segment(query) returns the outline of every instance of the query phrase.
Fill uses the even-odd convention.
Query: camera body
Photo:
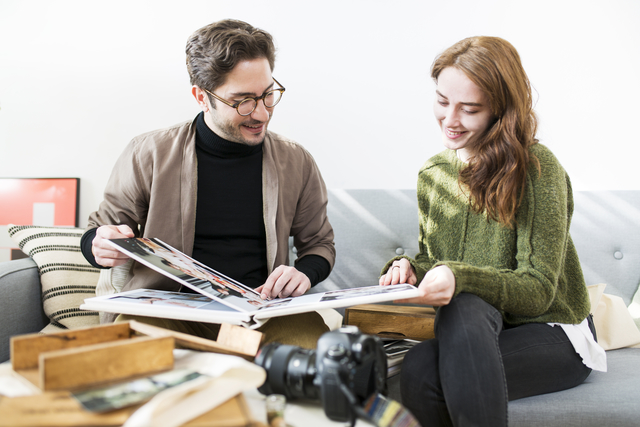
[[[355,419],[354,406],[360,404],[375,391],[386,395],[387,360],[381,340],[377,337],[360,333],[357,327],[346,327],[326,333],[319,338],[316,350],[309,350],[294,346],[271,343],[262,348],[255,359],[255,363],[263,367],[267,372],[267,380],[258,390],[265,395],[276,393],[285,395],[289,399],[304,398],[314,400],[321,400],[325,414],[333,421],[347,421]]]

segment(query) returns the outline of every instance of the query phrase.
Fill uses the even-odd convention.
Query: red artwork
[[[0,178],[0,225],[14,224],[19,225],[67,226],[78,226],[78,208],[79,178]]]

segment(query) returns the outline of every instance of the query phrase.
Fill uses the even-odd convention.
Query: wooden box
[[[141,405],[137,405],[103,413],[96,413],[85,410],[77,400],[67,391],[56,391],[34,395],[0,399],[0,427],[118,427],[123,425],[127,420]],[[208,412],[187,422],[183,427],[266,427],[261,423],[255,421],[246,401],[241,393]]]
[[[361,332],[386,338],[424,340],[434,338],[434,329],[435,311],[432,307],[414,306],[369,304],[362,304],[345,309],[344,325],[357,325]]]
[[[46,334],[33,334],[11,337],[11,361],[13,370],[21,375],[44,391],[57,390],[72,390],[144,376],[172,369],[174,361],[173,350],[176,346],[202,351],[208,351],[239,356],[252,361],[259,349],[262,333],[233,325],[223,324],[218,336],[218,342],[132,321]]]
[[[78,329],[48,334],[30,334],[11,338],[11,363],[14,370],[44,391],[55,390],[70,390],[127,379],[139,376],[145,376],[172,369],[174,361],[173,355],[174,337],[159,337],[137,336],[128,323],[117,323],[108,325]]]

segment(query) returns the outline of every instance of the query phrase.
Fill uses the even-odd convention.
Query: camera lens
[[[299,347],[274,343],[270,343],[263,347],[255,358],[255,363],[265,369],[268,374],[264,384],[257,389],[264,395],[275,394],[284,394],[288,399],[303,398],[317,400],[319,396],[318,390],[314,383],[314,379],[316,375],[316,368],[315,364],[316,354],[314,350],[303,349]]]

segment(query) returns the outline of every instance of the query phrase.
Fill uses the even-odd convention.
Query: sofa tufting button
[[[618,251],[614,252],[614,258],[618,260],[621,260],[623,257],[623,253],[621,251]]]
[[[395,252],[397,256],[398,255],[403,255],[405,252],[403,248],[397,248]]]

